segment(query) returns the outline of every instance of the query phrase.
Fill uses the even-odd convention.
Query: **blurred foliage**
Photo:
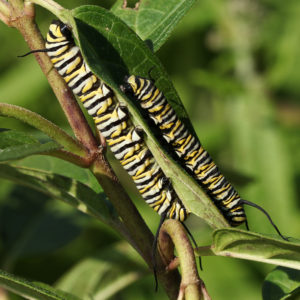
[[[287,2],[276,0],[220,0],[214,1],[200,0],[193,7],[159,51],[158,56],[167,69],[178,91],[201,141],[244,198],[259,204],[267,210],[284,235],[300,237],[300,207],[299,203],[300,189],[300,141],[299,137],[300,121],[300,58],[298,51],[300,44],[298,29],[300,25],[300,1],[294,0]],[[1,268],[21,276],[53,284],[60,278],[58,285],[62,285],[70,269],[94,256],[103,255],[108,247],[118,243],[119,238],[105,226],[56,201],[51,201],[42,195],[3,181],[0,185],[0,238]],[[39,113],[62,127],[66,126],[66,121],[52,93],[33,56],[26,59],[15,58],[29,49],[17,31],[0,23],[0,101],[19,105]],[[261,287],[266,274],[274,268],[270,265],[221,257],[203,257],[204,271],[200,275],[213,299],[260,299],[262,294]],[[162,291],[155,295],[153,291],[153,277],[149,275],[123,290],[113,299],[165,299]],[[200,219],[191,217],[187,222],[199,245],[205,245],[211,243],[211,231]],[[258,232],[274,234],[273,229],[261,213],[251,208],[246,208],[250,228]],[[155,230],[159,217],[141,201],[136,201],[137,205],[149,226]],[[44,35],[53,17],[43,9],[36,8],[37,22]],[[19,122],[1,118],[1,127],[28,131],[32,130]],[[69,9],[84,4],[99,4],[98,1],[64,1],[58,2]],[[144,266],[137,254],[124,249],[119,253],[136,264]],[[124,171],[116,165],[117,172],[132,194],[138,199]],[[101,6],[110,7],[114,1],[101,1]],[[130,270],[121,265],[122,274]],[[21,299],[12,295],[10,299]],[[124,258],[124,265],[129,260]],[[114,270],[119,265],[114,263]]]

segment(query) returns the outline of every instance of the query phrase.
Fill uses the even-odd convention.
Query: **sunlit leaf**
[[[137,1],[138,6],[136,8],[124,7],[124,0],[118,0],[111,9],[113,13],[124,21],[129,27],[135,31],[142,40],[146,41],[149,46],[155,52],[160,48],[170,35],[178,23],[186,14],[195,2],[195,0],[172,0],[164,1],[166,0],[146,1]]]
[[[217,255],[244,259],[278,265],[300,270],[300,241],[285,241],[279,238],[281,237],[271,238],[261,234],[230,228],[232,229],[222,229],[214,231],[212,251]]]

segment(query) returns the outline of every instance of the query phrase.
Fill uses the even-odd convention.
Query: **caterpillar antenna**
[[[37,50],[33,50],[23,55],[16,56],[20,58],[23,57],[24,57],[33,53],[45,52],[49,52],[49,49],[35,49]]]
[[[183,226],[187,232],[191,239],[196,249],[197,247],[198,249],[198,246],[193,236],[187,226],[183,223],[182,224]],[[203,271],[202,264],[201,256],[199,256],[199,264],[201,271]]]
[[[245,225],[247,230],[250,231],[247,219],[245,221]]]
[[[241,205],[242,204],[245,204],[256,208],[265,214],[269,221],[272,225],[276,231],[282,239],[288,241],[288,238],[284,237],[281,233],[276,225],[275,225],[270,216],[263,208],[256,204],[252,202],[245,200],[241,199],[243,200],[240,200]]]

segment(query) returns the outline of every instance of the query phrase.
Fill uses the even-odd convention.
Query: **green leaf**
[[[15,163],[13,163],[21,167],[26,167],[41,170],[71,178],[75,180],[79,181],[84,184],[87,185],[97,193],[103,192],[102,188],[95,177],[89,169],[83,168],[58,158],[50,156],[44,156],[34,155],[36,156],[31,156],[24,159]]]
[[[32,189],[16,186],[9,195],[6,195],[5,203],[0,208],[1,231],[2,241],[5,246],[2,255],[2,264],[6,270],[11,270],[18,258],[26,256],[52,252],[60,248],[69,243],[77,237],[81,231],[77,222],[82,219],[82,215],[73,210],[68,213],[64,213],[53,207],[53,204],[48,206],[49,198],[43,194]]]
[[[0,129],[0,149],[2,149],[15,146],[20,146],[25,144],[29,144],[38,143],[38,140],[27,134],[19,131],[6,129]]]
[[[184,16],[195,2],[195,0],[174,0],[138,1],[139,5],[137,9],[127,8],[129,7],[123,8],[123,0],[118,0],[111,9],[112,12],[121,19],[134,31],[135,31],[140,38],[150,44],[151,49],[155,52],[160,48],[170,35],[178,23]]]
[[[145,269],[141,267],[127,257],[117,244],[114,248],[109,247],[97,254],[81,261],[60,279],[56,286],[57,288],[74,293],[81,298],[87,299],[84,297],[92,296],[92,299],[97,300],[103,300],[111,297],[130,284],[139,279],[142,275],[147,273]]]
[[[37,154],[46,153],[50,151],[57,150],[61,148],[61,146],[54,142],[50,142],[42,143],[27,134],[13,130],[2,130],[0,133],[0,162],[20,159],[32,155]]]
[[[216,228],[228,227],[228,224],[209,198],[206,194],[192,178],[178,165],[174,161],[171,164],[169,155],[164,151],[153,135],[153,127],[151,130],[148,125],[141,117],[141,115],[135,104],[120,91],[119,85],[124,83],[123,80],[124,76],[130,74],[136,74],[148,77],[149,70],[153,67],[155,68],[151,74],[156,80],[156,85],[164,92],[168,99],[173,99],[177,105],[173,107],[182,118],[187,115],[181,104],[179,97],[160,62],[143,42],[123,22],[108,11],[102,8],[94,6],[82,6],[73,11],[77,28],[73,27],[73,30],[78,33],[80,45],[84,56],[93,72],[115,90],[118,98],[121,102],[127,103],[130,112],[133,118],[134,125],[138,125],[142,127],[147,135],[146,140],[148,146],[165,173],[171,180],[180,198],[188,209],[205,220],[212,226]],[[71,19],[69,22],[73,23]]]
[[[300,270],[300,242],[289,242],[265,236],[261,234],[240,230],[231,228],[229,229],[223,229],[214,231],[213,236],[213,243],[212,250],[214,254],[228,257],[232,257],[268,263],[287,267]]]
[[[11,180],[19,184],[28,186],[54,198],[59,199],[73,206],[84,213],[94,216],[107,224],[113,224],[114,213],[104,193],[97,194],[87,186],[77,181],[67,177],[43,171],[20,167],[0,164],[0,177],[6,179]]]
[[[292,299],[299,299],[296,297],[300,297],[300,271],[282,267],[277,267],[272,271],[268,274],[264,282],[262,291],[264,300],[287,299],[291,298]]]
[[[73,295],[57,290],[45,284],[35,283],[0,270],[0,285],[4,288],[13,292],[27,299],[50,300],[56,299],[57,300],[80,300]]]

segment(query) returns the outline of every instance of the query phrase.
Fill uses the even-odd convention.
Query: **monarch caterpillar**
[[[58,20],[54,20],[51,24],[48,32],[45,45],[46,49],[34,50],[25,55],[36,52],[47,52],[48,55],[55,68],[64,79],[70,88],[79,98],[89,114],[93,117],[95,125],[104,137],[111,150],[116,158],[132,178],[137,188],[146,202],[159,214],[183,222],[187,217],[189,213],[178,197],[172,186],[155,160],[152,154],[145,144],[140,130],[132,125],[130,121],[128,112],[126,107],[117,102],[113,91],[103,82],[93,74],[83,58],[79,48],[75,43],[71,31],[67,25]]]
[[[130,121],[127,108],[118,103],[112,90],[103,82],[93,74],[81,55],[80,49],[76,46],[70,30],[67,25],[55,19],[51,24],[46,38],[45,49],[34,50],[24,55],[37,52],[47,52],[48,55],[55,68],[64,79],[73,92],[78,96],[89,114],[93,117],[95,124],[97,128],[105,138],[111,150],[117,159],[132,178],[137,188],[144,199],[161,217],[161,220],[156,235],[153,246],[153,256],[155,279],[157,288],[155,254],[156,250],[158,233],[165,218],[170,218],[178,220],[182,222],[188,217],[189,213],[177,195],[171,184],[155,160],[152,154],[143,141],[141,133],[139,129],[134,127]],[[188,233],[197,247],[196,242],[185,225],[183,224]]]
[[[216,165],[208,153],[202,146],[198,138],[192,135],[184,124],[178,117],[176,113],[160,90],[155,86],[154,81],[141,77],[132,75],[125,78],[125,84],[120,87],[125,93],[132,94],[139,102],[142,108],[147,111],[150,117],[159,128],[161,130],[163,138],[170,144],[173,150],[179,158],[180,162],[188,172],[192,173],[197,182],[203,187],[216,206],[231,226],[237,226],[245,222],[248,230],[247,219],[243,208],[243,204],[249,205],[257,208],[263,212],[268,218],[270,222],[280,236],[285,239],[280,232],[266,211],[259,206],[251,202],[242,199],[234,188],[221,173]]]

